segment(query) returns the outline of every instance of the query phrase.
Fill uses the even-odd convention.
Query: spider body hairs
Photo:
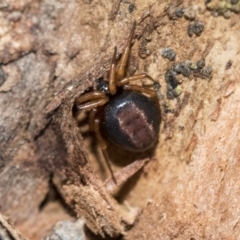
[[[117,145],[122,148],[131,151],[141,152],[154,146],[158,138],[161,119],[159,101],[155,90],[152,89],[158,82],[145,73],[135,75],[127,77],[126,74],[126,68],[129,57],[136,23],[134,22],[124,50],[119,60],[116,59],[117,49],[115,46],[107,82],[102,78],[98,79],[96,89],[79,96],[75,101],[75,106],[78,111],[89,111],[89,130],[95,132],[99,144],[105,159],[111,172],[113,178],[114,180],[114,175],[111,169],[107,152],[107,145],[102,134],[102,130],[108,138]],[[149,79],[153,84],[149,87],[141,86],[130,83],[133,81],[140,80],[144,78]]]

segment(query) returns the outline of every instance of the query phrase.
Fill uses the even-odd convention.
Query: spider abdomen
[[[133,91],[128,92],[124,92],[121,94],[117,95],[105,106],[103,116],[104,119],[103,124],[103,128],[108,138],[118,145],[127,150],[134,151],[142,151],[151,147],[157,141],[159,132],[160,120],[160,111],[158,106],[150,99],[144,95],[140,93]]]

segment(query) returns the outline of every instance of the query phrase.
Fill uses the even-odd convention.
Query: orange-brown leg
[[[109,101],[109,99],[106,95],[105,93],[98,91],[94,91],[85,94],[77,98],[75,102],[76,106],[78,110],[84,110],[86,111],[91,110],[95,108],[103,105]]]
[[[120,80],[116,83],[118,87],[119,86],[123,86],[124,84],[128,84],[129,82],[138,80],[142,79],[147,78],[153,82],[154,83],[158,82],[156,81],[152,78],[152,77],[145,73],[141,73],[143,74],[138,74],[125,78],[124,78]]]
[[[134,35],[135,25],[136,27],[136,22],[134,21],[130,34],[127,40],[127,42],[121,57],[118,63],[116,71],[116,76],[117,80],[122,79],[125,75],[126,66],[127,64],[130,53],[132,41]]]
[[[89,116],[89,129],[90,131],[94,131],[94,120],[96,116],[97,112],[97,110],[95,107],[94,109],[90,111]]]
[[[110,94],[113,95],[116,93],[116,59],[117,49],[115,46],[114,51],[111,64],[109,73],[109,77],[108,81],[109,89]]]
[[[101,91],[92,91],[88,93],[86,93],[78,97],[75,102],[77,105],[87,101],[89,100],[98,99],[107,95],[103,92]]]
[[[149,95],[158,105],[159,103],[156,91],[153,90],[145,87],[136,85],[132,85],[126,84],[127,85],[123,85],[123,89],[129,91],[135,91],[143,93]]]
[[[87,93],[83,95],[76,99],[75,104],[77,105],[77,109],[80,110],[92,110],[90,111],[89,120],[89,130],[95,132],[97,139],[105,159],[112,176],[114,182],[117,184],[117,183],[112,170],[109,162],[109,158],[107,152],[107,146],[102,136],[101,135],[99,127],[100,121],[100,120],[97,116],[98,111],[97,107],[103,106],[105,103],[109,101],[109,99],[106,95],[105,93],[98,91],[92,91],[94,92]]]
[[[100,119],[97,117],[96,116],[96,112],[95,114],[95,118],[96,117],[97,118],[91,120],[93,120],[92,126],[93,124],[93,129],[95,133],[100,147],[106,162],[109,169],[111,173],[112,178],[115,183],[116,185],[117,183],[117,182],[114,176],[114,174],[111,167],[109,157],[107,151],[107,147],[106,143],[103,138],[100,132],[99,126],[100,122]]]

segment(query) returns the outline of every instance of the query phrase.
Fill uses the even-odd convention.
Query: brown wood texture
[[[225,16],[216,16],[206,9],[204,1],[158,1],[154,0],[114,1],[75,0],[71,1],[9,1],[0,2],[0,190],[0,213],[10,219],[13,225],[4,220],[0,222],[1,227],[6,228],[12,234],[18,233],[14,226],[28,239],[39,239],[49,233],[58,221],[81,218],[85,220],[86,224],[98,237],[106,235],[123,239],[238,239],[240,234],[239,215],[240,188],[239,184],[240,138],[240,86],[238,74],[240,70],[239,46],[240,32],[239,15],[231,12]],[[109,143],[109,153],[114,171],[118,171],[135,160],[151,158],[140,171],[117,189],[111,194],[104,185],[104,181],[110,176],[98,148],[94,136],[88,133],[84,113],[78,124],[74,118],[72,111],[75,98],[91,87],[96,79],[107,75],[114,47],[118,47],[118,56],[122,51],[134,19],[137,23],[128,72],[132,74],[145,72],[161,83],[161,103],[162,121],[158,144],[152,151],[142,154],[128,153]],[[188,61],[195,63],[199,60],[205,60],[205,64],[213,69],[211,77],[207,78],[191,75],[187,77],[178,74],[182,94],[173,100],[166,99],[167,86],[164,75],[176,63]],[[204,29],[200,36],[188,36],[188,26],[197,20],[204,24]],[[177,54],[173,62],[162,57],[161,52],[166,47],[171,48]],[[185,17],[177,18],[174,14],[177,8],[184,8]],[[134,4],[134,9],[129,11],[130,4]],[[166,112],[166,107],[172,111]]]

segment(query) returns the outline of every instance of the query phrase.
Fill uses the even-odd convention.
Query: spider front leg
[[[127,40],[127,42],[121,57],[118,63],[116,70],[116,79],[118,80],[123,78],[126,74],[125,75],[126,67],[129,58],[131,47],[132,41],[134,34],[136,23],[135,21],[134,21],[130,34]]]
[[[109,91],[111,95],[117,94],[116,93],[116,59],[117,49],[115,46],[110,68],[108,81]]]
[[[143,74],[139,74],[125,78],[117,82],[117,86],[123,86],[124,91],[125,90],[129,90],[136,91],[149,95],[156,103],[158,103],[158,99],[157,94],[155,90],[150,89],[151,86],[152,88],[157,82],[157,84],[159,83],[152,78],[152,77],[145,73],[141,73]],[[149,87],[145,87],[137,85],[130,84],[131,81],[134,81],[139,80],[144,78],[147,78],[153,82],[153,85],[149,86]]]
[[[90,131],[94,131],[93,123],[92,119],[94,119],[95,115],[96,108],[105,105],[109,100],[109,99],[106,95],[106,94],[100,91],[95,91],[87,93],[86,93],[83,95],[82,95],[75,100],[75,105],[78,111],[85,110],[85,111],[89,111],[90,109],[89,120],[89,129]]]
[[[158,82],[156,81],[152,78],[152,77],[145,73],[141,73],[143,74],[138,74],[128,77],[124,78],[120,80],[116,83],[118,87],[119,86],[122,86],[131,82],[132,81],[134,81],[142,79],[147,78],[153,82],[153,84]]]
[[[106,94],[100,91],[94,91],[92,92],[87,93],[83,95],[82,95],[76,99],[75,104],[78,110],[86,110],[84,111],[92,110],[97,107],[105,105],[109,100],[109,99],[106,95]]]

